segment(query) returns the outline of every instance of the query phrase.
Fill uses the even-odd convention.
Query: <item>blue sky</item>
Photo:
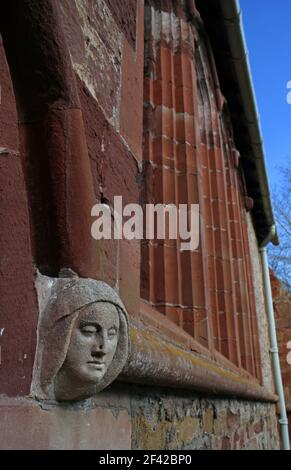
[[[282,183],[282,178],[277,168],[279,166],[284,166],[287,158],[291,158],[291,105],[287,105],[287,82],[291,80],[291,0],[239,0],[243,14],[243,22],[252,73],[255,89],[263,134],[268,174],[271,188],[276,184],[278,188]]]

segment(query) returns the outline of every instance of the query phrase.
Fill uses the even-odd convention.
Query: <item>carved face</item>
[[[117,347],[119,330],[119,316],[115,306],[107,302],[99,302],[85,308],[80,316],[73,330],[67,354],[62,370],[72,381],[88,383],[89,384],[98,383],[103,377],[113,359]]]

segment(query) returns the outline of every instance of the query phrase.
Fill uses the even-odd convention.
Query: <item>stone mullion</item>
[[[188,195],[188,204],[199,204],[198,174],[197,169],[197,144],[199,140],[199,134],[197,131],[198,107],[197,96],[197,79],[195,65],[193,59],[195,56],[195,33],[193,25],[188,23],[187,35],[188,44],[185,48],[185,52],[182,56],[182,70],[184,81],[184,86],[183,90],[185,105],[185,122],[187,119],[186,136],[186,164]],[[207,313],[205,305],[205,294],[204,287],[205,277],[203,271],[203,266],[200,239],[198,249],[193,252],[189,252],[190,258],[192,296],[194,328],[195,339],[206,347],[209,347],[209,339],[210,335],[208,323]]]
[[[200,130],[198,168],[199,187],[200,187],[199,195],[202,226],[201,242],[202,244],[202,253],[205,272],[204,282],[205,284],[205,292],[208,320],[211,333],[211,339],[212,353],[215,350],[219,351],[219,327],[217,313],[216,281],[215,277],[214,256],[213,218],[212,214],[212,210],[210,202],[210,178],[208,168],[207,129],[206,122],[205,109],[206,103],[204,102],[203,89],[203,81],[205,78],[202,72],[201,67],[202,61],[200,47],[196,53],[196,67],[200,66],[200,70],[198,69],[198,81],[200,92],[198,95],[200,97],[199,106],[199,126]],[[197,63],[198,59],[201,63]]]
[[[235,248],[234,257],[236,264],[236,291],[238,306],[238,317],[240,328],[240,336],[241,352],[242,366],[251,373],[250,354],[250,345],[248,340],[249,324],[244,311],[245,307],[245,295],[242,289],[242,284],[244,280],[240,278],[241,274],[241,270],[240,265],[243,261],[242,241],[241,237],[240,222],[241,213],[240,212],[240,207],[236,176],[233,169],[229,163],[230,170],[231,186],[232,190],[231,201],[233,201],[234,217],[234,230],[235,238],[233,242]]]
[[[222,257],[225,262],[225,273],[227,280],[225,280],[224,293],[227,305],[229,305],[228,315],[231,319],[233,326],[233,339],[235,350],[235,356],[234,361],[240,368],[241,366],[239,335],[239,328],[237,316],[237,302],[234,281],[234,268],[232,258],[232,248],[230,222],[231,218],[230,206],[228,203],[229,199],[228,188],[228,177],[230,182],[230,176],[229,157],[228,153],[225,149],[226,141],[226,136],[224,130],[224,125],[221,118],[219,123],[220,145],[220,157],[219,168],[221,172],[222,186],[221,193],[224,205],[225,214],[224,214],[226,234],[225,235],[226,245],[222,244]],[[217,186],[221,186],[219,182]]]

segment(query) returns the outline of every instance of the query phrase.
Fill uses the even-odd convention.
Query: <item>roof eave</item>
[[[253,220],[259,243],[262,243],[269,234],[274,233],[271,240],[274,245],[279,243],[274,216],[265,161],[265,155],[259,117],[243,28],[241,10],[238,0],[211,0],[211,5],[207,2],[198,0],[197,4],[210,40],[217,65],[219,78],[222,90],[228,103],[229,109],[234,121],[234,131],[236,145],[242,156],[242,165],[246,180],[249,195],[254,199]],[[224,32],[223,36],[219,34],[219,30]],[[247,135],[243,134],[246,130]]]

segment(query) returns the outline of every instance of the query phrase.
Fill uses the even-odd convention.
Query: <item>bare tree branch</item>
[[[276,186],[273,190],[273,204],[280,240],[280,245],[277,247],[273,247],[269,248],[269,257],[270,265],[275,274],[282,282],[289,291],[291,291],[291,160],[289,159],[285,167],[280,168],[281,173],[283,176],[283,185],[279,188]]]

